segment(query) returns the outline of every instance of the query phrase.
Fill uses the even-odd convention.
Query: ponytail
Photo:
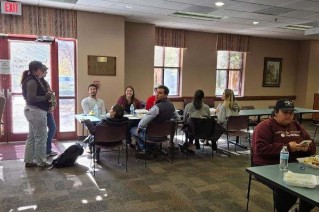
[[[27,78],[30,73],[29,70],[25,70],[22,74],[21,81],[20,83],[22,84],[26,78]]]

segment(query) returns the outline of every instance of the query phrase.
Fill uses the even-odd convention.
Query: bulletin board
[[[88,58],[88,75],[99,75],[112,76],[116,76],[116,57],[106,56],[97,56],[89,55]]]

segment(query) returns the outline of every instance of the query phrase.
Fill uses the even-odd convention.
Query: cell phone
[[[299,144],[303,146],[309,145],[312,141],[313,140],[305,140],[299,143]]]

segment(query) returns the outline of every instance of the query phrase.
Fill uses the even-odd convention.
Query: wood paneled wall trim
[[[287,98],[291,100],[296,100],[296,96],[246,96],[242,97],[236,97],[236,100],[241,101],[252,101],[269,100],[277,100],[281,98]],[[169,97],[169,100],[175,102],[184,102],[184,99],[191,99],[194,97],[190,97],[186,96],[188,97]],[[215,102],[216,101],[222,101],[221,97],[216,97],[206,96],[206,98],[213,98]]]

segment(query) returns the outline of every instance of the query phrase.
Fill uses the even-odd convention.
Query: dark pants
[[[136,145],[137,143],[137,148],[140,150],[153,151],[156,146],[157,145],[153,143],[147,144],[147,148],[145,148],[145,133],[146,129],[145,128],[140,131],[138,135],[136,132],[137,127],[133,127],[131,130],[131,135],[138,139],[137,140]],[[162,142],[162,141],[167,139],[167,137],[149,137],[146,139],[148,139],[154,142]]]
[[[255,176],[256,179],[261,182],[265,185],[272,189],[274,193],[273,192],[274,205],[277,211],[278,212],[288,212],[290,209],[296,202],[298,198],[294,195],[287,192],[279,188],[274,186],[267,183],[259,177]],[[299,208],[299,212],[308,212],[312,210],[315,206],[301,199],[300,198]],[[253,166],[261,166],[259,165],[253,164],[255,165]]]
[[[291,207],[295,204],[298,198],[295,196],[283,190],[277,188],[273,188],[274,194],[274,203],[275,207],[277,210],[277,212],[285,212],[289,211]],[[299,208],[299,212],[308,212],[312,210],[315,206],[301,199],[300,198]]]
[[[52,149],[51,143],[53,138],[56,131],[56,126],[54,118],[52,113],[50,112],[48,112],[47,115],[47,125],[48,129],[47,146],[47,154],[50,154],[51,152],[51,147]]]

